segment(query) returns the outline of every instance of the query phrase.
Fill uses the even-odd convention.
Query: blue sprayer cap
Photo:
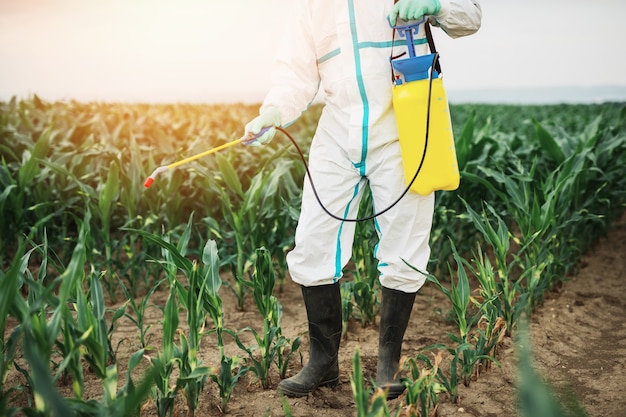
[[[425,18],[421,19],[422,20],[405,22],[400,19],[397,20],[397,24],[394,26],[390,24],[390,26],[398,31],[399,36],[404,37],[406,40],[409,58],[392,60],[391,63],[395,71],[401,73],[402,77],[395,80],[395,84],[400,84],[413,81],[425,79],[429,78],[429,70],[432,66],[435,54],[430,54],[419,56],[415,56],[414,34],[417,34],[421,24],[425,22]],[[433,70],[432,78],[438,78],[438,72]]]

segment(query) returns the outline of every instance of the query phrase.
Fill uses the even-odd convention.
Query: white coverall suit
[[[384,209],[399,197],[406,187],[392,101],[392,80],[390,60],[393,42],[393,56],[406,51],[405,40],[394,34],[386,19],[393,5],[393,0],[294,0],[295,13],[288,23],[288,30],[279,49],[271,87],[261,108],[274,107],[279,111],[283,125],[289,125],[306,110],[316,95],[321,82],[325,97],[325,105],[310,149],[309,160],[311,174],[321,200],[330,212],[345,218],[355,218],[365,186],[369,182],[375,211]],[[430,255],[429,240],[434,204],[434,195],[424,196],[409,192],[395,207],[374,220],[380,239],[375,252],[382,286],[409,293],[417,291],[425,282],[425,276],[406,265],[404,261],[425,272]],[[305,287],[336,283],[341,278],[343,269],[351,256],[356,223],[339,221],[327,215],[318,204],[309,183],[305,178],[301,212],[295,238],[295,247],[287,256],[290,275],[295,282]],[[441,11],[431,18],[431,23],[442,28],[452,38],[474,33],[480,26],[481,10],[477,0],[440,0]],[[416,55],[427,54],[428,48],[422,26],[416,40]]]

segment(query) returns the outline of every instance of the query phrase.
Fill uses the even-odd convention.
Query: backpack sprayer
[[[392,60],[392,68],[400,74],[394,76],[393,101],[407,187],[401,195],[388,207],[368,217],[349,219],[335,215],[326,208],[319,197],[302,150],[290,134],[280,126],[275,128],[287,136],[296,148],[304,164],[309,181],[316,198],[322,209],[331,217],[340,221],[353,222],[367,221],[383,214],[396,205],[410,190],[422,195],[427,195],[437,190],[454,190],[458,188],[460,180],[448,103],[441,76],[441,71],[436,70],[438,57],[425,19],[406,23],[400,20],[398,25],[391,27],[406,39],[409,58]],[[145,188],[150,188],[158,174],[240,143],[249,144],[266,132],[271,127],[265,127],[257,134],[247,134],[238,139],[171,164],[157,167],[144,183]],[[414,46],[414,36],[424,22],[431,47],[431,54],[416,57]],[[431,135],[435,140],[428,141]]]
[[[417,21],[405,22],[399,19],[396,26],[391,26],[406,40],[409,58],[391,60],[392,67],[399,75],[394,74],[393,101],[406,181],[411,190],[422,195],[427,195],[437,190],[454,190],[458,188],[460,179],[447,97],[443,85],[440,68],[437,64],[439,56],[435,49],[426,18]],[[418,33],[420,24],[424,24],[431,51],[429,55],[415,56],[414,37]]]

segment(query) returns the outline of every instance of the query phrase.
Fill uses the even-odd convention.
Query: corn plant
[[[258,248],[257,252],[255,269],[253,275],[253,294],[257,308],[263,318],[263,331],[260,335],[253,327],[247,327],[234,335],[238,346],[248,354],[247,362],[251,364],[250,370],[255,373],[264,389],[269,388],[271,382],[270,371],[271,365],[275,362],[284,376],[291,356],[299,346],[299,337],[291,345],[291,351],[285,353],[285,348],[291,343],[282,333],[280,325],[280,319],[282,315],[282,307],[277,299],[273,294],[275,282],[275,275],[270,254],[265,248]],[[243,332],[249,332],[253,335],[256,345],[247,348],[242,342],[240,336]],[[260,357],[254,356],[257,349]]]
[[[3,336],[0,341],[0,414],[4,415],[8,415],[14,411],[8,408],[8,403],[14,394],[17,394],[18,388],[5,386],[8,373],[15,358],[20,337],[21,339],[22,330],[21,326],[16,327],[9,333],[7,327],[7,320],[11,314],[10,311],[15,310],[12,314],[23,320],[27,313],[28,307],[24,301],[19,295],[20,277],[26,267],[28,257],[24,256],[25,248],[24,240],[20,238],[14,259],[6,273],[0,268],[0,286],[3,290],[0,293],[0,326]],[[7,334],[9,334],[9,338],[5,338]]]
[[[423,417],[436,416],[439,402],[439,394],[445,392],[445,387],[436,380],[439,373],[439,367],[443,359],[441,352],[434,355],[434,360],[429,367],[420,368],[419,364],[420,360],[417,357],[413,358],[405,358],[403,367],[410,369],[410,377],[405,380],[406,390],[405,402],[407,406],[405,413],[411,416],[418,416]]]
[[[111,219],[114,207],[119,197],[120,182],[119,177],[119,165],[113,160],[108,168],[106,181],[99,191],[98,206],[95,212],[98,213],[103,241],[105,252],[105,263],[107,266],[108,278],[105,283],[110,299],[114,302],[116,301],[115,284],[117,281],[115,277],[117,269],[113,261],[113,252],[115,244],[112,240],[111,233]]]
[[[225,331],[231,332],[224,327],[224,315],[223,304],[219,292],[222,282],[219,272],[219,260],[216,242],[211,240],[207,242],[203,254],[203,262],[206,268],[205,280],[207,287],[203,294],[203,308],[207,312],[213,323],[214,329],[208,332],[216,334],[220,358],[219,368],[211,370],[209,377],[217,384],[221,401],[221,408],[222,412],[226,412],[233,390],[241,377],[243,377],[248,371],[247,366],[239,366],[243,360],[237,356],[230,356],[226,355],[224,347],[223,335]]]
[[[212,246],[208,244],[204,247],[201,266],[185,257],[191,235],[193,215],[190,217],[176,247],[170,242],[168,237],[164,239],[141,230],[134,231],[160,246],[165,259],[166,277],[170,287],[170,293],[165,307],[163,328],[164,338],[162,351],[154,362],[160,371],[156,389],[157,408],[160,415],[171,415],[177,392],[182,390],[192,416],[198,404],[199,398],[210,372],[209,367],[203,366],[197,356],[204,330],[204,324],[207,313],[204,307],[208,276],[213,274]],[[180,333],[180,346],[175,344],[175,336],[178,326],[178,308],[184,309],[187,313],[188,334]],[[179,374],[174,386],[169,382],[176,364]],[[187,286],[183,285],[178,278],[177,274],[180,269],[187,278]]]
[[[353,295],[354,281],[340,281],[340,291],[342,303],[342,337],[346,337],[350,320],[352,317],[354,306],[353,299]]]
[[[441,364],[439,360],[441,352],[445,351],[445,345],[440,345],[444,349],[439,349],[436,354],[433,355],[435,361],[433,362],[430,357],[424,354],[419,354],[412,358],[414,362],[405,362],[405,367],[408,363],[412,371],[414,366],[417,368],[419,367],[418,362],[423,362],[426,370],[432,370],[436,369],[435,376],[435,380],[432,384],[432,388],[441,393],[445,392],[448,394],[452,403],[459,403],[460,400],[458,390],[461,383],[460,377],[458,371],[458,358],[454,355],[450,361],[448,373],[445,373],[440,366]],[[417,388],[421,387],[419,382]]]
[[[150,391],[154,376],[154,370],[150,370],[146,372],[139,384],[135,385],[132,378],[132,373],[141,362],[144,357],[145,353],[144,349],[140,349],[131,356],[127,365],[126,378],[124,385],[118,391],[118,378],[117,365],[112,365],[107,370],[107,376],[104,382],[105,394],[103,400],[105,412],[100,413],[108,416],[123,415],[140,415],[141,404]]]
[[[90,276],[90,300],[88,301],[86,295],[81,288],[77,288],[75,292],[75,308],[77,319],[77,330],[82,333],[87,335],[83,342],[85,348],[84,357],[90,367],[98,378],[102,379],[106,378],[107,367],[111,358],[110,354],[113,347],[109,348],[108,328],[105,316],[106,309],[99,274],[92,270]]]
[[[137,386],[132,378],[132,374],[144,357],[145,351],[141,349],[132,355],[129,361],[127,370],[125,383],[118,389],[119,378],[116,364],[110,365],[107,369],[105,378],[103,382],[103,388],[104,394],[100,401],[93,399],[84,401],[76,399],[68,399],[68,405],[76,415],[99,417],[128,416],[139,416],[142,404],[145,398],[149,393],[154,380],[154,369],[147,371],[142,377]]]
[[[457,282],[455,283],[453,279],[451,280],[450,289],[443,285],[434,275],[425,273],[427,280],[435,285],[448,299],[452,305],[456,323],[459,327],[460,339],[466,341],[474,320],[472,317],[468,322],[470,302],[470,290],[469,281],[464,267],[463,262],[455,248],[454,243],[451,243],[454,256],[457,263]],[[418,269],[411,267],[415,270]]]
[[[84,267],[86,259],[86,248],[83,242],[87,241],[90,217],[88,211],[80,229],[78,239],[67,267],[60,276],[46,286],[41,285],[46,270],[40,270],[39,280],[26,280],[31,287],[28,302],[17,300],[18,306],[14,311],[19,311],[22,329],[24,353],[30,369],[30,379],[35,400],[35,408],[38,413],[70,413],[69,407],[62,399],[55,388],[55,383],[65,372],[67,366],[71,366],[70,373],[78,378],[80,384],[82,372],[82,366],[76,356],[78,349],[89,335],[90,330],[80,334],[70,317],[69,300],[84,278]],[[51,375],[49,368],[53,353],[56,349],[66,353],[66,359],[59,364],[55,376]],[[22,257],[22,271],[25,272],[27,257]],[[63,342],[69,339],[73,340],[70,347]],[[80,394],[80,388],[74,387],[75,393]],[[62,331],[65,335],[64,338],[58,338]],[[54,290],[56,295],[52,296]]]
[[[2,220],[0,227],[0,255],[6,253],[9,248],[17,242],[17,238],[29,229],[36,230],[37,226],[49,221],[52,216],[37,212],[43,206],[38,199],[40,193],[46,194],[49,190],[44,184],[36,180],[42,175],[40,160],[46,157],[50,149],[50,142],[60,133],[49,126],[39,136],[35,142],[27,144],[30,149],[24,151],[22,155],[13,155],[14,158],[23,158],[13,177],[11,167],[7,164],[4,151],[2,155],[0,169],[0,213]]]
[[[179,377],[177,381],[177,387],[182,388],[191,415],[193,416],[198,405],[200,395],[208,378],[210,371],[209,366],[203,366],[201,361],[197,357],[201,342],[201,337],[204,331],[204,324],[207,314],[203,307],[204,294],[207,290],[207,275],[213,272],[204,266],[212,264],[208,258],[211,254],[211,248],[207,243],[203,252],[202,266],[196,262],[193,263],[191,271],[187,271],[188,281],[188,287],[186,288],[178,283],[179,294],[182,306],[187,313],[188,335],[181,333],[181,343],[179,363]]]
[[[520,284],[520,279],[515,280],[511,273],[516,263],[509,261],[509,255],[511,235],[504,221],[488,203],[484,203],[486,208],[497,224],[497,228],[493,226],[485,211],[480,215],[464,202],[472,222],[481,233],[488,245],[493,249],[497,272],[497,277],[492,274],[480,277],[484,280],[496,278],[495,282],[485,282],[487,290],[493,295],[495,287],[500,298],[499,306],[503,310],[498,313],[504,318],[507,328],[507,335],[511,335],[515,324],[520,316],[527,308],[528,293],[524,291]]]
[[[149,331],[153,324],[146,324],[145,320],[148,307],[150,307],[150,299],[153,294],[161,285],[166,280],[161,280],[155,283],[141,299],[139,303],[134,298],[124,282],[120,279],[118,279],[119,284],[127,300],[124,304],[125,307],[130,307],[130,313],[126,311],[124,312],[124,316],[130,320],[138,329],[138,337],[141,348],[146,348],[149,346],[151,335]]]
[[[81,332],[72,314],[63,313],[61,320],[61,335],[54,344],[62,359],[61,363],[53,363],[55,374],[53,381],[65,382],[67,376],[71,377],[73,392],[76,398],[82,398],[84,387],[83,364],[83,351],[85,341],[89,338],[92,331]],[[43,236],[43,243],[39,246],[29,239],[33,247],[23,258],[24,264],[20,271],[24,285],[28,287],[28,298],[24,300],[15,300],[24,312],[31,308],[44,308],[48,305],[56,305],[57,301],[50,294],[50,287],[54,288],[58,282],[50,279],[47,275],[49,256],[49,249],[47,235],[44,229]],[[40,254],[41,263],[36,279],[26,267],[29,258],[34,251]],[[33,385],[32,376],[26,368],[21,368],[16,365],[16,369],[29,381],[29,385]],[[18,320],[26,326],[31,322],[27,314],[20,314]],[[63,269],[62,265],[56,265],[58,271]],[[77,264],[77,273],[79,267]]]
[[[464,263],[473,273],[479,283],[478,294],[470,299],[481,315],[481,316],[476,326],[483,332],[481,336],[485,339],[483,349],[491,358],[496,358],[498,345],[506,334],[507,325],[503,315],[502,302],[499,291],[497,287],[493,268],[489,259],[483,253],[479,244],[473,255],[473,262],[464,261]],[[491,362],[482,362],[487,369]]]
[[[191,261],[184,257],[187,247],[190,231],[188,226],[176,247],[167,240],[142,230],[132,229],[128,230],[139,234],[148,240],[160,246],[165,260],[162,264],[166,270],[166,278],[169,283],[169,294],[163,312],[162,335],[162,343],[161,350],[150,360],[155,371],[154,384],[151,388],[152,396],[155,400],[158,416],[163,417],[173,415],[175,402],[178,392],[173,373],[176,367],[180,353],[175,343],[179,322],[178,312],[179,308],[177,280],[178,267],[184,270],[191,268]]]
[[[390,416],[390,412],[387,403],[385,392],[381,389],[376,389],[373,393],[365,386],[361,363],[360,350],[356,349],[353,359],[353,371],[350,378],[352,391],[353,393],[357,417],[383,417]],[[400,415],[400,410],[397,410],[396,417]]]
[[[177,394],[177,389],[176,384],[172,381],[176,363],[175,337],[179,321],[178,316],[178,307],[176,291],[176,287],[172,285],[164,310],[164,316],[162,328],[162,333],[163,337],[161,351],[156,356],[151,358],[152,365],[155,373],[154,380],[154,384],[151,388],[152,396],[155,400],[157,415],[160,417],[169,417],[173,416],[175,401]]]
[[[461,257],[452,243],[453,255],[457,264],[456,274],[458,278],[457,282],[451,281],[450,289],[446,288],[433,274],[426,274],[428,281],[436,285],[450,301],[459,330],[459,336],[448,332],[448,337],[454,342],[455,346],[447,346],[443,344],[432,345],[426,349],[446,349],[453,357],[451,369],[456,379],[456,365],[460,367],[460,378],[465,386],[469,386],[472,379],[476,374],[479,365],[487,361],[495,361],[495,357],[489,356],[492,350],[487,341],[492,339],[486,337],[480,328],[474,331],[472,329],[477,320],[477,316],[468,317],[470,304],[470,292],[469,281],[465,268],[465,260]]]
[[[363,327],[375,322],[379,307],[378,293],[379,291],[379,279],[378,262],[374,256],[376,244],[378,239],[374,221],[372,220],[367,222],[357,222],[355,229],[355,245],[353,245],[352,257],[354,264],[354,268],[352,293],[359,318]],[[372,201],[371,192],[368,187],[365,192],[359,210],[359,217],[364,217],[372,212]]]
[[[142,212],[142,201],[146,196],[139,192],[146,177],[146,168],[136,162],[142,159],[142,152],[135,135],[131,133],[120,156],[120,162],[124,168],[120,173],[119,204],[125,211],[125,227],[134,227],[138,224],[145,227],[158,221],[158,215],[154,213],[146,214]],[[127,288],[134,298],[138,296],[140,283],[149,289],[154,287],[148,280],[151,275],[145,262],[146,255],[145,251],[139,250],[140,242],[137,235],[133,233],[128,233],[119,237],[116,263],[120,269],[119,274],[127,280]],[[122,260],[121,256],[126,256]]]
[[[293,244],[293,236],[292,232],[295,215],[287,204],[295,199],[296,187],[291,175],[291,164],[286,160],[267,170],[264,165],[251,179],[248,187],[244,191],[244,184],[229,159],[218,154],[216,158],[221,175],[216,184],[222,204],[222,217],[228,227],[218,227],[215,221],[208,222],[213,225],[211,232],[236,254],[229,258],[234,281],[229,287],[237,299],[237,308],[242,311],[245,306],[245,299],[250,287],[252,269],[255,261],[255,250],[261,246],[271,247],[284,271],[284,254]],[[288,186],[281,187],[284,183]]]
[[[485,121],[479,120],[479,115],[473,105],[466,115],[464,106],[455,106],[450,112],[454,120],[453,127],[457,127],[455,137],[457,158],[462,180],[458,190],[454,192],[444,192],[438,193],[435,203],[430,239],[432,252],[438,255],[429,261],[429,269],[434,271],[442,279],[447,279],[448,263],[453,261],[453,255],[450,243],[454,240],[458,252],[464,256],[469,253],[473,245],[473,239],[457,239],[457,237],[472,236],[475,232],[474,226],[467,220],[462,202],[458,197],[471,196],[471,201],[489,201],[493,200],[490,190],[481,183],[474,174],[478,167],[491,165],[495,161],[507,158],[507,154],[502,152],[502,141],[492,135],[492,118],[488,115]]]

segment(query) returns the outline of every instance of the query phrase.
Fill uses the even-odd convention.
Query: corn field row
[[[154,169],[238,138],[258,107],[246,105],[140,105],[64,102],[49,103],[37,97],[0,103],[0,326],[4,333],[0,349],[0,415],[60,415],[103,416],[140,415],[142,403],[152,399],[160,416],[175,415],[175,399],[183,397],[191,416],[208,384],[216,384],[222,411],[227,412],[233,390],[242,376],[252,372],[262,389],[270,389],[270,370],[285,378],[288,365],[299,357],[300,336],[282,334],[282,307],[276,296],[287,276],[285,254],[292,247],[305,169],[291,143],[279,137],[263,148],[232,148],[160,175],[149,190],[142,183]],[[447,297],[458,331],[405,361],[406,404],[391,411],[381,393],[364,385],[358,351],[354,356],[352,383],[357,415],[433,415],[442,396],[456,403],[460,385],[470,386],[481,371],[498,362],[500,341],[515,336],[519,325],[553,287],[575,273],[580,257],[624,211],[626,204],[626,106],[622,104],[539,106],[456,105],[451,108],[462,180],[460,190],[437,194],[429,281]],[[344,333],[350,320],[372,325],[378,312],[378,271],[372,252],[378,238],[373,224],[359,223],[347,279],[342,282]],[[220,291],[231,291],[239,310],[255,308],[262,318],[257,327],[229,329]],[[122,367],[117,358],[116,325],[123,317],[136,325],[141,346]],[[169,295],[161,307],[162,346],[151,346],[145,316],[152,295],[158,291]],[[306,152],[321,108],[314,107],[289,130]],[[85,372],[93,373],[102,383],[102,397],[89,399],[84,392]],[[202,363],[197,354],[210,339],[219,349],[220,364]],[[241,354],[233,355],[224,350],[224,335],[235,340]],[[9,372],[21,373],[23,384],[6,384]],[[60,395],[58,385],[71,383],[72,397]],[[361,213],[371,209],[366,195]]]

